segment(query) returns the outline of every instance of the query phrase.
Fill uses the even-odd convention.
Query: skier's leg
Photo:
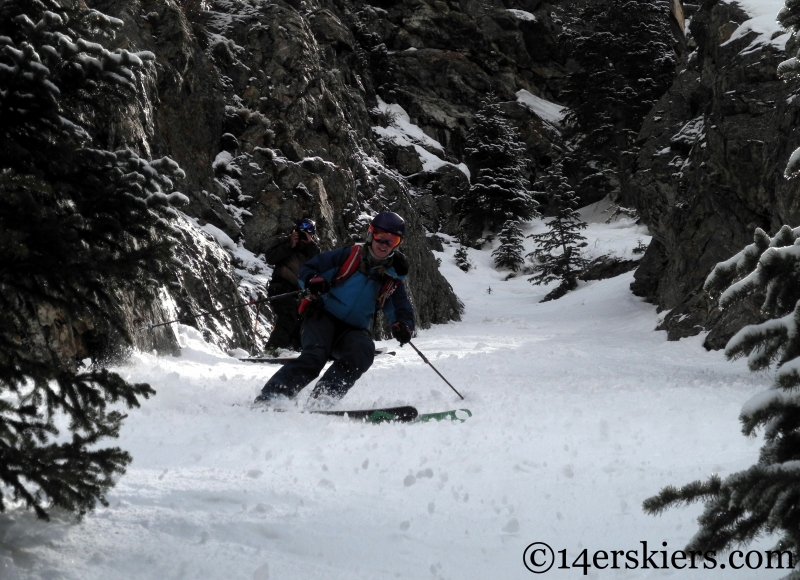
[[[310,397],[327,396],[338,399],[344,397],[360,376],[370,368],[374,359],[375,345],[367,330],[351,328],[343,333],[336,343],[334,349],[335,361],[316,384]]]
[[[335,321],[322,309],[310,314],[303,324],[301,333],[302,351],[297,359],[287,362],[266,384],[262,390],[261,396],[269,399],[280,395],[291,398],[301,391],[309,382],[315,378],[324,367],[332,350],[335,334]]]

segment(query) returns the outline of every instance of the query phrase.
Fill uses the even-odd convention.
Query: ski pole
[[[419,349],[410,341],[407,343],[413,348],[426,364],[428,364],[451,389],[463,400],[464,398],[442,374],[436,369]]]
[[[304,290],[298,290],[286,293],[270,297],[256,300],[234,306],[213,310],[194,315],[190,315],[164,322],[156,324],[149,323],[148,325],[140,328],[137,330],[147,330],[151,331],[156,328],[177,322],[182,322],[187,320],[191,320],[216,313],[245,307],[299,294],[304,292]]]

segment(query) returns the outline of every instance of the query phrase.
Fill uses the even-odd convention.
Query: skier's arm
[[[395,290],[392,294],[384,307],[384,311],[391,324],[398,322],[402,322],[406,324],[413,334],[415,327],[415,319],[413,307],[410,302],[405,287],[404,282],[401,281]]]
[[[307,281],[316,276],[320,276],[331,282],[337,271],[350,254],[350,248],[347,247],[322,253],[312,258],[301,267],[299,272],[298,279],[302,288],[306,288]]]

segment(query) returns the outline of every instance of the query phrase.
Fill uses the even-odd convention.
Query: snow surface
[[[635,550],[646,540],[653,549],[681,549],[695,532],[699,506],[671,510],[658,518],[641,513],[640,503],[669,483],[679,485],[717,473],[724,476],[756,462],[760,440],[741,437],[737,417],[742,405],[769,384],[770,377],[748,373],[744,361],[726,362],[721,352],[705,352],[701,336],[667,343],[665,333],[653,331],[658,319],[655,308],[629,293],[632,274],[585,284],[558,301],[538,303],[548,290],[491,268],[491,248],[468,251],[475,268],[465,274],[454,265],[455,243],[448,243],[440,256],[442,271],[466,305],[463,320],[422,331],[414,342],[466,398],[463,402],[409,348],[386,342],[398,355],[380,357],[342,402],[348,409],[411,403],[424,412],[468,407],[475,415],[463,423],[369,425],[299,412],[263,413],[247,406],[276,367],[239,362],[210,345],[191,327],[178,328],[182,354],[175,358],[139,354],[119,372],[131,380],[150,382],[158,394],[130,413],[118,442],[135,460],[108,497],[110,503],[75,523],[58,512],[50,525],[36,522],[34,516],[16,505],[0,516],[0,578],[81,580],[186,578],[263,580],[448,579],[471,580],[532,578],[523,565],[523,550],[534,541],[546,542],[555,550],[567,549],[571,561],[582,550]],[[647,232],[627,218],[607,224],[601,205],[585,209],[588,258],[609,252],[628,257],[638,241],[649,242]],[[592,570],[584,577],[581,570],[551,570],[545,577],[713,579],[731,576],[722,570]],[[737,571],[736,578],[780,578],[780,571]],[[542,221],[526,224],[526,233],[542,231]]]
[[[237,246],[235,242],[223,231],[219,228],[209,223],[207,223],[200,228],[211,235],[221,247],[231,251],[236,250]]]
[[[565,107],[538,97],[523,89],[516,92],[517,101],[525,106],[532,112],[539,116],[542,119],[556,125],[561,123],[565,114]]]
[[[790,36],[789,32],[783,30],[777,21],[777,15],[785,5],[785,0],[737,0],[733,3],[739,5],[751,18],[740,25],[734,32],[729,40],[725,42],[723,46],[753,32],[757,35],[743,52],[748,52],[763,45],[771,45],[783,51]]]
[[[387,104],[380,97],[376,97],[379,110],[385,114],[387,113],[393,116],[393,121],[389,127],[374,126],[373,131],[380,136],[401,146],[413,146],[417,153],[423,166],[423,171],[433,172],[445,165],[452,165],[461,171],[470,179],[470,173],[465,163],[454,164],[446,161],[435,154],[430,150],[439,151],[444,156],[444,148],[438,141],[430,137],[416,124],[411,123],[410,116],[400,104]]]

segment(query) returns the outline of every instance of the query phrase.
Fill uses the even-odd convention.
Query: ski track
[[[584,285],[560,300],[539,305],[546,290],[492,269],[490,251],[469,251],[476,269],[466,274],[454,267],[454,244],[441,253],[442,270],[466,305],[464,320],[422,331],[414,342],[467,399],[463,403],[410,348],[385,342],[398,356],[381,356],[341,404],[348,409],[413,403],[422,413],[465,407],[475,415],[464,423],[369,425],[315,414],[254,412],[247,405],[278,366],[241,363],[207,345],[195,330],[182,326],[183,355],[176,358],[138,354],[131,365],[117,370],[132,380],[150,382],[158,393],[127,418],[119,443],[135,460],[108,497],[111,506],[98,509],[78,524],[58,512],[47,526],[17,506],[0,516],[0,579],[198,578],[207,579],[520,579],[533,577],[523,566],[523,550],[534,541],[546,542],[555,550],[568,549],[570,563],[581,550],[633,550],[646,540],[653,549],[681,550],[695,531],[699,506],[670,510],[658,518],[642,513],[641,502],[668,484],[682,485],[716,472],[724,476],[754,463],[761,440],[742,437],[737,417],[742,403],[770,384],[770,376],[750,374],[744,362],[727,362],[721,352],[705,352],[701,336],[670,343],[654,328],[659,320],[655,308],[629,293],[632,274]],[[646,232],[625,219],[606,226],[602,216],[584,212],[593,219],[587,232],[589,255],[612,251],[625,258]],[[590,570],[586,578],[729,578],[720,570]],[[780,571],[739,570],[735,578],[780,578]],[[582,570],[552,570],[541,577],[580,577]]]

